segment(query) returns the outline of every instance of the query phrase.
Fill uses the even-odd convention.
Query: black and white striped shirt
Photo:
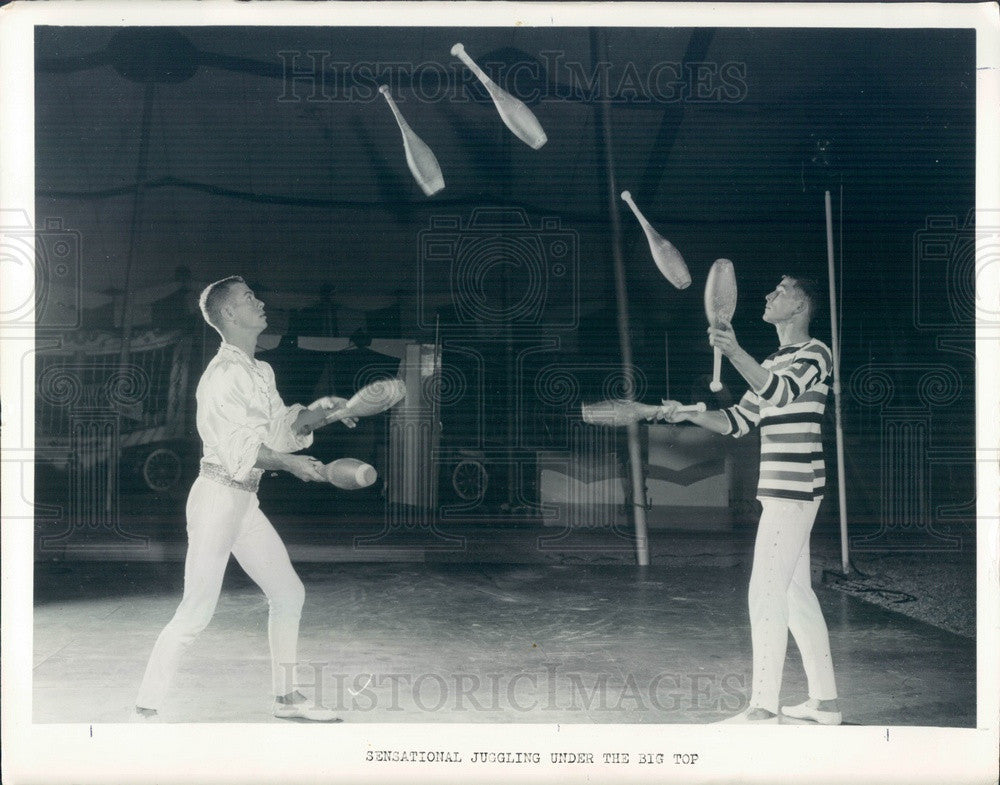
[[[828,347],[816,338],[805,342],[784,346],[760,363],[770,373],[762,389],[747,391],[738,404],[723,410],[730,422],[731,428],[729,434],[736,438],[743,436],[755,425],[759,426],[761,439],[760,472],[757,499],[765,497],[798,500],[812,500],[822,498],[825,481],[825,473],[821,429],[829,389],[828,381],[832,367],[832,356]]]

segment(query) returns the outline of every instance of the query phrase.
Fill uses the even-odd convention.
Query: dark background
[[[610,123],[614,208],[618,209],[640,398],[654,402],[667,393],[682,400],[697,400],[712,365],[701,296],[707,269],[718,256],[734,260],[741,297],[733,323],[744,347],[759,359],[777,347],[773,327],[760,321],[764,296],[784,273],[827,279],[823,189],[832,190],[839,270],[848,502],[853,526],[873,527],[887,515],[883,447],[886,418],[914,414],[926,426],[925,451],[899,458],[927,483],[920,515],[958,525],[974,520],[974,294],[970,215],[974,206],[975,40],[970,30],[263,28],[38,28],[36,32],[36,214],[38,223],[79,237],[78,280],[50,280],[50,303],[63,303],[62,317],[39,321],[39,334],[74,342],[91,333],[121,330],[115,309],[130,288],[134,330],[173,327],[195,335],[195,376],[215,346],[191,309],[191,293],[223,275],[243,273],[269,305],[273,333],[297,330],[306,310],[333,301],[340,317],[327,334],[345,338],[361,325],[380,338],[445,342],[444,364],[472,385],[480,368],[482,400],[442,410],[446,439],[472,441],[470,412],[487,414],[487,443],[508,440],[514,400],[528,401],[531,442],[542,446],[569,407],[554,415],[539,392],[538,372],[560,364],[575,369],[581,399],[607,397],[605,368],[619,363],[607,163],[602,122]],[[448,259],[429,258],[424,241],[444,221],[468,238],[474,210],[507,209],[504,236],[542,238],[544,283],[533,282],[530,264],[479,271],[478,312]],[[457,40],[505,88],[527,101],[548,133],[548,144],[534,152],[506,131],[484,92],[448,52]],[[377,89],[388,82],[408,122],[437,155],[448,187],[426,199],[406,169],[397,128]],[[687,291],[675,291],[652,264],[644,236],[616,193],[628,188],[653,224],[683,252],[694,282]],[[563,237],[576,253],[557,276],[548,242]],[[57,475],[38,484],[39,499],[58,497],[66,482]],[[820,526],[833,526],[837,506],[831,483]],[[609,63],[605,88],[588,85],[598,61]],[[723,377],[735,398],[745,387],[727,364]],[[831,340],[826,308],[814,326],[818,338]],[[828,477],[835,479],[832,427],[828,427]],[[524,314],[513,307],[532,291],[542,291]],[[517,365],[521,349],[547,347]]]

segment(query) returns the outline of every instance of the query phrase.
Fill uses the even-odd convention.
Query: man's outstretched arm
[[[713,432],[724,435],[729,434],[731,430],[731,424],[729,419],[722,410],[699,412],[675,412],[676,408],[680,406],[680,402],[674,401],[664,401],[660,416],[660,418],[668,422],[673,423],[688,421]]]

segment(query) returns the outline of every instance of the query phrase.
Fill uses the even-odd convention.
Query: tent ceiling
[[[138,206],[135,282],[139,287],[169,282],[176,263],[188,264],[205,278],[242,268],[280,288],[308,291],[333,278],[378,298],[417,284],[417,237],[435,214],[466,215],[476,206],[518,205],[535,217],[554,215],[580,236],[583,251],[607,248],[607,173],[597,139],[596,102],[586,91],[595,63],[593,31],[585,28],[193,28],[142,38],[103,28],[47,28],[38,32],[36,131],[38,209],[84,231],[85,286],[96,291],[119,282],[126,257],[136,182],[145,184]],[[928,212],[927,193],[962,193],[971,157],[973,66],[967,31],[758,30],[609,29],[596,36],[608,53],[613,148],[618,188],[630,188],[647,214],[680,245],[713,258],[710,239],[721,231],[776,225],[794,228],[804,215],[802,192],[817,174],[849,180],[853,197],[907,216]],[[517,80],[505,84],[524,95],[548,132],[549,142],[537,153],[513,138],[449,50],[459,40],[502,81],[520,63]],[[376,88],[378,70],[387,78],[411,127],[434,149],[448,187],[433,199],[425,199],[406,170],[398,129]],[[308,68],[307,52],[324,53],[327,81],[309,101],[316,82],[281,78],[294,52],[296,69]],[[711,100],[682,100],[672,76],[693,73],[697,62],[707,63],[701,85]],[[139,173],[144,101],[149,129],[144,173]],[[638,255],[642,239],[629,232],[626,239]]]

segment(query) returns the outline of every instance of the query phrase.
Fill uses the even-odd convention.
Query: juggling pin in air
[[[710,269],[706,281],[704,298],[706,315],[711,326],[717,327],[732,320],[737,301],[737,289],[733,264],[729,259],[717,259]],[[720,377],[721,373],[721,348],[714,347],[713,378],[709,388],[714,392],[719,392],[722,388]]]
[[[396,120],[402,134],[405,155],[408,166],[416,181],[426,195],[431,196],[445,187],[442,171],[435,156],[429,146],[420,139],[402,116],[389,92],[389,88],[384,85],[379,87],[379,91],[383,94]]]
[[[384,412],[405,398],[406,390],[404,382],[397,378],[379,380],[367,385],[353,395],[343,407],[333,410],[326,416],[326,423],[334,422],[347,418],[354,418],[370,416]]]
[[[581,406],[581,414],[583,421],[589,424],[616,427],[626,426],[644,419],[651,419],[658,415],[663,407],[622,399],[616,400],[607,400]],[[678,407],[676,412],[703,412],[707,409],[703,402],[691,405]]]
[[[324,465],[320,472],[330,484],[342,489],[351,490],[367,487],[373,484],[377,478],[377,471],[371,465],[354,458],[343,458]]]
[[[468,55],[462,43],[456,43],[451,50],[451,54],[462,60],[479,79],[489,94],[495,105],[502,120],[515,135],[531,148],[537,150],[547,142],[547,136],[534,114],[524,103],[496,85]]]
[[[632,199],[630,192],[626,190],[621,193],[621,198],[627,203],[638,220],[646,236],[653,259],[661,273],[675,288],[683,290],[691,284],[691,277],[685,262],[683,258],[675,246],[656,231],[638,208]]]

